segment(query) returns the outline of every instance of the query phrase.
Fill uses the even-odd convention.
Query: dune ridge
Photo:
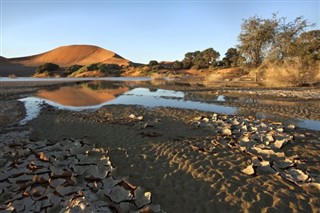
[[[38,66],[44,63],[48,63],[49,62],[57,64],[62,67],[67,67],[75,64],[84,65],[101,62],[103,63],[123,65],[129,65],[130,61],[124,58],[113,52],[94,45],[70,45],[66,46],[62,46],[49,51],[39,54],[30,56],[15,58],[7,59],[11,62],[21,64],[25,66]]]

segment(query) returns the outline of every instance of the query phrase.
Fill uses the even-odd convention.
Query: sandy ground
[[[247,117],[215,115],[197,111],[166,108],[151,109],[134,106],[106,106],[95,112],[90,111],[76,112],[62,111],[46,106],[39,117],[29,122],[24,128],[31,131],[30,141],[37,141],[48,140],[53,144],[67,138],[85,138],[90,144],[109,149],[108,154],[114,168],[113,174],[115,178],[122,178],[136,186],[141,186],[152,193],[152,202],[160,205],[162,210],[168,212],[318,212],[320,207],[320,157],[319,153],[320,145],[320,133]],[[14,100],[18,97],[25,95],[30,90],[20,89],[17,93],[13,87],[8,87],[12,93],[2,93],[11,95],[2,96],[1,103],[6,107],[15,106],[12,111],[16,116],[7,116],[7,122],[1,124],[0,130],[3,134],[19,128],[13,124],[23,116],[23,112],[16,113],[22,109]],[[273,134],[274,141],[267,141],[268,133]],[[248,144],[247,138],[255,144]]]

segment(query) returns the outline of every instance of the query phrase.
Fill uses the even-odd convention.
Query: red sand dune
[[[124,65],[128,65],[130,61],[125,59],[113,52],[96,46],[88,45],[71,45],[69,46],[62,46],[47,52],[41,54],[30,56],[9,59],[11,63],[16,63],[21,64],[27,66],[38,66],[44,63],[50,62],[57,64],[62,67],[67,67],[76,64],[83,65],[87,65],[87,64],[100,62],[112,64]]]
[[[10,58],[10,59],[0,56],[0,76],[8,76],[12,74],[19,76],[32,76],[39,65],[43,64],[48,62],[57,64],[61,67],[67,67],[75,64],[82,65],[87,65],[92,63],[96,63],[100,62],[108,64],[127,65],[133,63],[111,51],[101,48],[97,46],[89,45],[71,45],[69,46],[63,46],[59,47],[47,52],[36,55],[22,57],[16,58]]]

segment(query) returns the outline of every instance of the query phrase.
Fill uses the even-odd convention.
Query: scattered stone
[[[298,169],[292,168],[290,168],[286,170],[288,172],[292,179],[293,180],[296,182],[304,182],[310,177],[302,171]]]
[[[283,140],[276,140],[273,144],[277,149],[281,149],[287,142],[287,140],[285,139],[281,139]]]
[[[90,146],[88,142],[83,141],[80,139],[68,139],[55,144],[48,141],[31,142],[26,139],[23,143],[17,141],[8,143],[4,142],[0,143],[0,149],[8,151],[9,155],[0,155],[0,162],[3,167],[0,172],[0,198],[2,205],[0,205],[0,211],[12,212],[112,212],[116,209],[120,212],[145,212],[147,208],[151,212],[156,212],[159,208],[155,205],[151,205],[151,192],[144,192],[138,187],[133,186],[129,183],[123,180],[116,180],[111,174],[113,168],[108,156],[108,150]],[[138,116],[136,120],[142,120],[144,116]]]
[[[241,170],[242,172],[248,175],[254,175],[255,173],[255,169],[254,171],[253,163],[252,165],[248,165],[245,169]]]
[[[293,129],[295,129],[295,125],[291,124],[290,123],[287,127],[287,129],[295,130]]]
[[[132,200],[133,196],[129,190],[127,190],[120,186],[116,186],[112,188],[110,193],[109,196],[111,200],[117,203],[119,203],[125,201]]]
[[[225,127],[221,130],[221,134],[224,136],[228,136],[232,135],[232,133],[231,129],[230,129],[226,127]]]
[[[293,132],[296,126],[292,125],[285,126],[279,122],[270,121],[265,119],[261,120],[254,119],[254,117],[243,118],[238,116],[232,116],[218,115],[214,114],[208,121],[204,116],[193,118],[193,125],[195,120],[198,128],[204,126],[208,128],[211,128],[215,138],[213,139],[215,146],[218,146],[236,148],[246,155],[251,157],[253,163],[241,171],[248,175],[265,175],[280,174],[282,178],[286,179],[298,185],[308,182],[319,183],[320,181],[308,175],[305,171],[307,168],[305,162],[301,161],[298,156],[287,156],[285,152],[279,151],[283,149],[288,142],[292,142],[297,138],[306,138],[305,134]],[[232,136],[232,139],[228,141],[225,140]],[[292,130],[287,133],[286,130]],[[219,131],[215,131],[218,127]]]
[[[130,113],[129,118],[134,119],[137,117],[133,114],[131,114]]]
[[[151,194],[150,192],[146,192],[140,187],[138,187],[135,191],[134,193],[135,197],[135,203],[139,209],[140,208],[143,207],[151,203]]]
[[[52,188],[55,188],[59,186],[59,185],[63,185],[64,184],[66,180],[61,178],[57,178],[59,179],[50,179],[49,183]]]
[[[112,178],[114,177],[107,177],[109,178],[104,178],[106,179],[102,180],[103,188],[110,189],[112,188],[121,182],[123,180],[117,180]]]

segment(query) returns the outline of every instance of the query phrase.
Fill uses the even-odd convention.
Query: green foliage
[[[278,24],[275,18],[271,19],[263,19],[256,16],[246,19],[245,19],[241,27],[241,32],[239,36],[240,46],[239,44],[239,49],[242,54],[246,59],[248,63],[257,66],[261,64],[266,55],[270,48],[273,43],[275,37],[276,31]]]
[[[190,69],[192,65],[192,60],[185,59],[182,61],[182,65],[183,69]]]
[[[59,68],[59,65],[51,63],[47,63],[40,65],[36,70],[36,74],[41,74],[45,73],[49,75],[50,75],[55,71],[59,70],[60,66]]]
[[[151,68],[152,71],[157,71],[164,68],[162,65],[158,64],[157,65],[153,65]]]
[[[72,74],[72,73],[77,71],[83,67],[82,65],[73,65],[71,66],[66,68],[64,72],[67,76],[68,75]]]
[[[235,48],[229,48],[225,54],[225,56],[219,64],[219,66],[221,66],[227,68],[240,66],[243,63],[244,59],[240,54],[239,51]]]
[[[307,28],[314,25],[308,25],[307,20],[303,19],[301,16],[292,21],[287,22],[285,17],[278,18],[275,13],[271,19],[263,19],[256,16],[245,20],[244,21],[241,27],[241,32],[239,36],[240,45],[239,46],[240,53],[245,57],[247,63],[257,67],[266,59],[273,61],[282,61],[286,59],[290,59],[293,57],[300,57],[304,54],[308,53],[302,44],[300,38]],[[318,37],[313,35],[311,40],[309,36],[305,37],[309,37],[308,41],[309,47],[318,45],[312,42],[310,41]],[[318,34],[316,33],[312,35]]]
[[[201,51],[189,52],[185,54],[185,57],[182,62],[182,67],[186,69],[188,69],[192,67],[197,68],[195,69],[208,68],[209,66],[213,67],[217,66],[218,60],[218,59],[220,56],[219,52],[216,51],[212,48],[208,48],[208,49]]]
[[[176,60],[175,62],[174,60],[173,67],[176,71],[177,70],[181,69],[182,67],[182,63]]]
[[[295,44],[295,48],[294,52],[302,58],[305,63],[315,63],[316,61],[320,61],[320,30],[313,30],[301,34],[299,38],[296,40]]]
[[[90,71],[97,71],[103,73],[108,73],[115,74],[116,72],[120,72],[121,68],[119,65],[115,64],[110,64],[98,63],[94,63],[92,64],[91,64],[84,66],[71,74],[73,76],[75,76],[82,73]]]
[[[153,66],[158,65],[158,62],[155,60],[151,60],[148,65],[152,67]]]

